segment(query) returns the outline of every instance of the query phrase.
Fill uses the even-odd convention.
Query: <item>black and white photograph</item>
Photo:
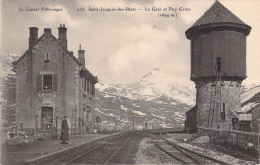
[[[251,165],[260,164],[260,7],[260,0],[74,0],[0,0],[0,111],[0,156],[0,165],[27,165],[118,164],[190,164]]]

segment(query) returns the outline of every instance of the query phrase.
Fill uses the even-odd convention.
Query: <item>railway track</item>
[[[103,142],[98,145],[94,148],[90,150],[83,152],[74,158],[64,163],[63,164],[63,165],[76,164],[113,164],[114,159],[116,162],[116,158],[115,158],[118,152],[120,152],[120,149],[124,147],[132,137],[131,135],[129,136],[128,134],[124,134],[124,135],[117,137],[105,142]]]
[[[159,138],[155,139],[154,142],[155,146],[159,149],[157,150],[161,159],[162,163],[169,164],[198,164],[202,165],[207,164],[217,164],[226,165],[227,163],[221,161],[205,155],[189,150],[178,145],[170,141],[166,138],[161,135],[159,135]]]
[[[129,137],[133,134],[130,132],[122,132],[114,135],[112,135],[105,137],[92,141],[89,143],[87,143],[80,145],[74,149],[75,148],[69,149],[67,150],[71,152],[59,152],[53,155],[48,156],[48,157],[25,162],[22,163],[27,165],[36,164],[43,164],[47,165],[60,164],[78,164],[77,160],[81,160],[79,158],[86,157],[97,150],[101,149],[101,153],[103,148],[109,144],[114,143],[120,139],[125,139],[125,137]],[[107,162],[98,163],[100,162],[98,161],[96,162],[89,163],[85,162],[81,163],[82,164],[103,164]],[[103,160],[103,154],[98,156],[96,157]],[[93,160],[97,158],[95,157],[94,156]]]

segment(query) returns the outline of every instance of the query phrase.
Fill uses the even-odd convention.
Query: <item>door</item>
[[[53,108],[51,107],[42,107],[41,110],[41,129],[45,130],[49,130],[50,131],[53,127]]]

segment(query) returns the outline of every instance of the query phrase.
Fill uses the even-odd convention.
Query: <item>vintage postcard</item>
[[[33,0],[0,0],[1,8],[0,37],[1,45],[0,92],[1,164],[167,164],[260,164],[260,58],[260,0],[92,0]]]

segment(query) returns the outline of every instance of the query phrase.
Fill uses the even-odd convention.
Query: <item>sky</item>
[[[60,24],[64,24],[67,28],[68,50],[73,51],[76,57],[79,44],[85,50],[86,56],[86,67],[103,82],[110,83],[129,83],[138,81],[140,78],[155,68],[165,71],[174,79],[179,80],[187,79],[189,82],[190,74],[190,41],[186,39],[185,32],[215,2],[215,0],[87,0],[74,0],[76,1],[64,0],[2,0],[1,4],[2,8],[1,13],[2,18],[1,49],[1,54],[13,54],[20,56],[28,49],[29,27],[39,27],[39,38],[43,33],[43,28],[51,28],[54,36],[58,37],[58,28]],[[260,84],[260,20],[260,0],[219,0],[221,3],[248,25],[252,27],[251,33],[247,38],[247,76],[246,83]],[[122,8],[129,7],[143,10],[118,12],[108,12],[78,11],[76,10],[83,7],[87,11],[89,7],[96,8]],[[27,7],[30,8],[62,8],[61,12],[25,11]],[[163,10],[165,8],[177,8],[178,12],[170,11],[145,11],[145,7],[152,9],[152,7]],[[177,17],[157,17],[161,13],[168,14],[177,14]],[[180,7],[189,9],[187,11],[179,11]],[[19,12],[19,8],[25,10]]]

